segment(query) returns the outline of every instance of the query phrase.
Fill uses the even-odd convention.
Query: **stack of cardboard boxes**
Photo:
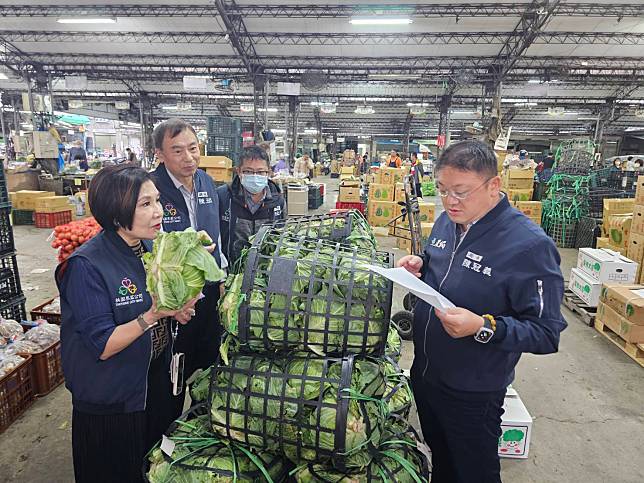
[[[644,284],[644,196],[644,176],[639,176],[638,178],[633,212],[629,239],[628,242],[627,257],[631,259],[639,264],[638,274],[637,279],[640,284]]]
[[[623,256],[619,252],[606,249],[580,248],[579,253],[577,267],[572,269],[569,282],[569,289],[587,305],[593,307],[598,307],[602,283],[623,284],[631,284],[635,282],[639,264]]]
[[[596,317],[600,324],[596,324],[598,331],[604,332],[602,325],[608,328],[626,342],[636,344],[644,344],[644,285],[638,284],[621,285],[615,284],[604,284],[601,291],[601,295]]]
[[[538,201],[512,201],[513,206],[524,214],[529,218],[536,224],[540,226],[542,217],[542,202]]]
[[[344,203],[361,203],[360,181],[351,179],[347,179],[342,181],[340,185],[339,192],[338,201]]]
[[[520,169],[522,168],[510,168],[502,172],[502,187],[511,202],[516,201],[531,201],[533,194],[534,180],[535,170],[532,168]]]
[[[603,237],[597,239],[597,248],[608,248],[612,250],[620,252],[622,255],[627,256],[635,204],[635,198],[623,199],[611,199],[607,198],[603,200],[603,210],[602,233]]]
[[[233,177],[233,165],[232,160],[224,156],[202,156],[200,161],[199,168],[204,170],[214,181],[222,183],[228,183],[232,181]]]
[[[349,179],[354,179],[355,169],[354,167],[341,167],[340,170],[340,180],[343,181]]]

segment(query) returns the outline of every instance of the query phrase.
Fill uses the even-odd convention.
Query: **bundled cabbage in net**
[[[272,481],[276,483],[284,481],[288,468],[285,460],[269,452],[248,448],[238,443],[227,441],[212,433],[207,414],[193,419],[175,421],[168,436],[175,446],[170,457],[163,452],[159,444],[148,455],[149,468],[146,475],[149,482],[154,483],[180,482],[185,483],[210,483]]]
[[[340,356],[348,354],[383,355],[387,338],[391,306],[392,284],[383,277],[371,271],[369,265],[389,267],[394,263],[391,255],[371,250],[365,251],[319,240],[291,237],[284,233],[262,228],[254,240],[252,246],[240,260],[240,273],[230,275],[226,284],[226,294],[220,302],[220,319],[227,333],[235,339],[237,344],[256,352],[277,352],[310,351],[322,356]],[[222,344],[222,354],[226,360],[229,341]]]
[[[333,359],[318,359],[309,354],[284,358],[263,358],[258,356],[232,355],[228,366],[221,366],[211,369],[211,398],[210,413],[213,430],[222,436],[260,448],[269,448],[285,455],[292,461],[334,462],[344,467],[362,467],[369,464],[371,457],[370,451],[379,444],[387,413],[386,404],[382,402],[386,384],[381,361],[356,359],[351,356]]]
[[[384,368],[386,389],[383,400],[387,405],[389,413],[401,416],[405,418],[408,417],[413,401],[413,395],[409,381],[400,368],[391,358],[384,358],[382,362]]]
[[[429,462],[427,457],[419,449],[418,439],[415,433],[407,423],[397,420],[388,420],[386,425],[381,443],[373,453],[373,457],[369,463],[362,468],[340,471],[334,467],[316,462],[302,465],[295,470],[293,476],[294,480],[299,483],[427,483],[430,477]]]
[[[402,351],[402,340],[394,324],[390,324],[388,333],[386,346],[385,351],[385,355],[393,360],[393,361],[398,362],[400,358]]]

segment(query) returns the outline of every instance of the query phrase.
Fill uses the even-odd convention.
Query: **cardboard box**
[[[644,285],[640,284],[604,284],[601,291],[600,300],[630,322],[639,325],[644,325]]]
[[[359,180],[352,177],[352,178],[342,180],[340,184],[340,186],[351,187],[360,187],[360,182]]]
[[[530,444],[533,420],[518,394],[511,386],[507,391],[503,406],[505,411],[503,415],[501,424],[502,434],[499,440],[498,449],[499,456],[506,458],[524,459],[528,457]]]
[[[339,174],[340,172],[340,168],[341,166],[339,161],[338,160],[334,160],[332,161],[331,162],[330,169],[330,173],[335,174]]]
[[[379,181],[379,176],[376,174],[365,174],[363,179],[364,184],[369,185],[373,184],[377,184]]]
[[[354,174],[354,168],[352,167],[342,167],[340,173],[340,174],[345,175],[349,175],[353,176]]]
[[[504,171],[502,181],[504,188],[511,190],[522,190],[533,189],[535,170],[533,169],[509,169]]]
[[[610,198],[605,198],[603,201],[603,206],[604,212],[610,212],[613,214],[619,214],[632,213],[635,205],[635,199],[633,198],[614,199]]]
[[[40,191],[22,190],[15,192],[13,197],[14,201],[13,205],[14,209],[22,210],[35,211],[35,204],[37,199],[43,197],[51,197],[56,196],[56,192],[46,191]]]
[[[631,233],[634,233],[644,235],[644,204],[639,206],[639,204],[635,206],[633,212],[633,218],[631,228]]]
[[[638,263],[638,268],[636,276],[635,281],[639,280],[643,264],[644,264],[644,235],[633,233],[631,233],[627,253],[627,258],[634,261],[634,262]]]
[[[410,236],[408,220],[404,222],[396,225],[395,230],[393,234],[397,236],[408,237]],[[434,223],[421,223],[421,236],[424,238],[428,238],[430,235],[434,225]]]
[[[609,238],[605,237],[598,237],[596,243],[597,250],[598,249],[602,248],[606,248],[610,249],[610,242]]]
[[[289,199],[287,210],[288,216],[304,216],[308,215],[308,203],[291,202]]]
[[[599,282],[634,283],[637,270],[637,263],[612,251],[605,249],[581,248],[578,255],[577,268],[583,271],[590,277]]]
[[[623,339],[627,342],[638,343],[644,342],[644,325],[637,325],[623,317],[617,312],[600,300],[597,311],[597,318]]]
[[[632,213],[625,215],[618,215],[610,216],[607,220],[607,224],[606,231],[611,244],[612,245],[621,248],[627,248],[633,217]]]
[[[233,161],[227,157],[223,156],[200,156],[199,168],[233,168]]]
[[[369,199],[377,201],[394,201],[394,196],[395,186],[388,184],[371,184],[369,188]]]
[[[54,213],[71,209],[70,199],[66,196],[52,196],[50,197],[40,197],[35,200],[35,211],[41,213]]]
[[[644,175],[640,175],[637,180],[636,192],[635,199],[636,204],[640,205],[644,205]]]
[[[406,201],[406,199],[404,187],[404,183],[396,183],[395,188],[394,197],[393,201]]]
[[[391,201],[370,201],[368,211],[368,220],[371,226],[386,226],[391,220],[395,218],[395,203]]]
[[[380,168],[380,184],[389,184],[394,185],[397,183],[402,183],[404,178],[409,172],[409,167],[403,167],[399,168]]]
[[[598,305],[602,284],[583,271],[577,268],[572,268],[569,283],[569,289],[573,291],[579,298],[589,306],[594,307]]]
[[[542,215],[542,201],[512,201],[513,205],[520,211],[528,217],[531,218],[539,219],[539,225]]]
[[[508,189],[506,191],[509,201],[513,202],[524,201],[531,201],[533,194],[533,189]]]
[[[435,220],[435,208],[436,208],[434,203],[428,202],[422,201],[424,202],[419,202],[419,206],[420,212],[421,223],[433,223]]]
[[[401,238],[397,238],[396,244],[397,248],[401,249],[409,254],[411,254],[412,249],[411,244],[411,240],[409,239]]]
[[[353,186],[342,186],[341,184],[338,199],[338,201],[342,202],[353,203],[358,203],[361,201],[360,188]]]
[[[233,168],[204,168],[205,171],[214,181],[227,183],[232,181],[233,177]]]

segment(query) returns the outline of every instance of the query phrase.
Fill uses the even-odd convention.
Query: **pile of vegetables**
[[[379,445],[387,412],[386,404],[381,400],[385,392],[384,369],[379,361],[352,358],[320,359],[309,354],[284,358],[237,355],[231,357],[230,365],[211,369],[212,399],[210,403],[211,423],[215,432],[225,437],[254,447],[278,451],[296,464],[305,461],[332,464],[345,468],[362,468],[369,464],[372,456],[370,450]]]
[[[436,194],[436,186],[434,181],[432,180],[433,181],[422,182],[421,185],[421,192],[423,197],[426,196],[435,196]]]
[[[382,441],[374,452],[373,458],[368,466],[348,471],[340,471],[330,466],[317,463],[311,463],[298,467],[293,473],[294,480],[299,483],[424,483],[429,481],[430,474],[428,461],[424,454],[418,449],[418,437],[406,422],[395,419],[389,419],[386,424]]]
[[[192,227],[180,232],[160,233],[154,241],[152,252],[146,253],[143,257],[146,273],[147,288],[156,301],[158,310],[177,310],[201,293],[206,281],[219,281],[225,277],[225,273],[217,264],[214,258],[204,247],[213,243],[206,232],[196,232]]]
[[[148,455],[149,469],[147,473],[148,482],[155,483],[178,482],[193,483],[254,482],[261,481],[280,482],[285,480],[288,468],[283,459],[265,451],[254,450],[237,443],[227,441],[212,433],[207,416],[190,413],[189,418],[177,420],[169,432],[168,437],[175,445],[171,455],[166,454],[158,444]]]
[[[93,217],[75,221],[63,225],[55,226],[53,234],[53,239],[51,243],[52,248],[58,249],[58,261],[62,262],[68,258],[77,248],[103,230]]]
[[[391,305],[392,282],[366,268],[371,264],[390,268],[393,262],[391,255],[371,250],[366,251],[320,240],[294,237],[275,229],[260,231],[251,248],[241,255],[240,262],[243,272],[229,275],[219,309],[221,322],[226,331],[244,347],[256,352],[293,351],[309,351],[321,356],[355,354],[383,355],[386,343]],[[226,341],[222,347],[224,359],[230,342]]]
[[[408,379],[403,373],[399,366],[391,359],[386,357],[382,360],[385,377],[385,395],[382,400],[386,402],[389,413],[398,415],[404,418],[408,417],[413,401],[413,394]]]

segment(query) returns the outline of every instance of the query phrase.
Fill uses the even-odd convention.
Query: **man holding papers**
[[[540,227],[511,206],[505,194],[501,192],[495,154],[488,146],[478,141],[466,141],[449,146],[444,152],[435,167],[437,185],[445,210],[436,222],[422,256],[405,256],[398,263],[441,294],[445,298],[430,306],[431,294],[420,299],[414,311],[414,336],[415,356],[410,375],[424,437],[432,450],[433,466],[432,482],[500,482],[500,464],[497,451],[504,397],[508,386],[513,380],[515,367],[522,353],[549,354],[558,350],[560,332],[567,326],[559,310],[564,288],[559,255],[553,242]]]

